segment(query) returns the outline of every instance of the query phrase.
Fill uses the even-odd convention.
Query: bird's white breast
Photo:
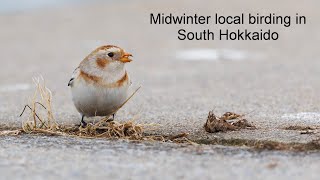
[[[118,87],[110,87],[100,86],[94,83],[88,83],[85,79],[81,78],[77,78],[73,84],[71,88],[74,103],[78,111],[83,115],[88,117],[95,116],[104,116],[109,115],[125,102],[128,96],[128,91],[130,84],[130,80],[129,80]]]

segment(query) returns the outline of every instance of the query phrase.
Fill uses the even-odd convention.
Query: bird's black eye
[[[113,57],[114,55],[115,54],[111,52],[109,53],[108,54],[109,57]]]

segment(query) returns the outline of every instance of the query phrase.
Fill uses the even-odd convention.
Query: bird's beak
[[[121,62],[126,63],[127,63],[132,61],[133,60],[128,57],[132,57],[132,54],[128,53],[124,53],[124,54],[120,59]]]

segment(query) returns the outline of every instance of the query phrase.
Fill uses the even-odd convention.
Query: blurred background
[[[98,46],[109,44],[118,45],[134,55],[133,62],[126,66],[134,84],[132,90],[142,85],[139,92],[121,109],[116,118],[119,121],[128,120],[138,114],[137,123],[153,123],[162,124],[152,132],[161,135],[173,135],[183,132],[189,133],[188,137],[205,142],[230,139],[248,142],[266,142],[266,150],[270,141],[316,146],[313,140],[319,138],[319,131],[307,127],[319,127],[320,113],[319,81],[320,73],[320,56],[319,45],[320,35],[319,12],[320,0],[270,0],[266,1],[248,0],[160,0],[90,0],[0,0],[0,129],[4,126],[21,127],[21,121],[27,119],[27,114],[18,119],[22,109],[28,102],[34,91],[33,77],[43,76],[53,93],[53,112],[58,122],[66,124],[79,124],[80,117],[73,105],[70,91],[67,85],[73,71],[86,56]],[[154,142],[134,142],[122,140],[89,139],[60,136],[46,136],[25,134],[20,136],[0,136],[0,179],[93,179],[213,179],[318,179],[320,157],[318,153],[297,153],[282,151],[255,151],[246,147],[235,147],[216,145],[195,145]],[[224,15],[238,15],[242,13],[252,13],[286,15],[294,16],[298,13],[307,17],[307,25],[293,25],[286,29],[283,25],[171,25],[150,25],[150,13],[213,15],[217,13]],[[245,29],[257,31],[270,29],[279,33],[279,41],[179,41],[177,31],[182,28],[192,32],[208,29],[215,31],[221,28],[230,30]],[[210,110],[214,110],[217,115],[230,111],[246,115],[247,120],[257,126],[255,130],[232,131],[223,133],[205,133],[203,125]],[[300,125],[309,129],[306,133],[296,130],[283,130],[293,125]]]
[[[183,1],[154,1],[140,0],[102,1],[50,0],[10,1],[0,0],[0,63],[0,123],[20,125],[20,121],[17,117],[33,91],[32,77],[42,75],[53,92],[54,110],[57,120],[66,123],[77,123],[80,118],[73,105],[67,84],[73,71],[87,54],[100,45],[111,44],[118,45],[134,55],[134,61],[127,65],[135,87],[142,86],[140,92],[118,113],[118,118],[122,120],[130,119],[134,114],[140,114],[139,121],[159,123],[165,125],[164,131],[183,130],[192,131],[201,128],[209,110],[215,109],[216,112],[234,111],[249,114],[258,126],[267,127],[274,126],[294,120],[298,123],[318,123],[320,106],[319,89],[319,73],[320,66],[318,44],[320,37],[319,13],[318,9],[320,2],[316,0],[298,1],[257,1],[253,0],[237,1],[208,0],[198,1],[187,0]],[[228,25],[150,25],[150,13],[162,13],[210,15],[217,13],[224,15],[238,15],[242,13],[273,13],[293,16],[298,13],[307,17],[307,25],[292,25],[288,29],[281,25],[240,26]],[[177,31],[182,28],[191,31],[201,31],[208,28],[214,31],[220,28],[227,28],[234,30],[247,28],[251,30],[270,29],[279,33],[279,41],[179,41]]]

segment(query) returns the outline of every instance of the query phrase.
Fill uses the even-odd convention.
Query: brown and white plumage
[[[71,79],[68,84],[71,88],[73,101],[77,110],[83,117],[102,116],[107,116],[119,107],[128,97],[128,90],[131,83],[129,76],[125,68],[125,63],[132,61],[129,57],[133,55],[127,53],[122,49],[116,46],[110,45],[106,46],[101,46],[92,52],[81,62],[79,66],[74,72]]]

